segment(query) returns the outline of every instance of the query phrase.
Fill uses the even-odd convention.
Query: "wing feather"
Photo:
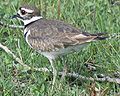
[[[44,20],[39,20],[39,26],[37,22],[33,24],[35,25],[33,26],[34,25],[30,26],[27,27],[29,27],[28,30],[31,26],[31,32],[28,38],[30,44],[34,49],[44,51],[56,51],[62,48],[65,48],[71,46],[78,45],[90,42],[94,40],[96,37],[97,39],[97,35],[92,35],[88,33],[84,33],[82,32],[78,29],[72,26],[61,21],[52,20],[48,20],[42,19]]]

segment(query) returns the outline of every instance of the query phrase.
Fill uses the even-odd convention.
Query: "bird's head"
[[[43,17],[40,15],[40,11],[34,6],[29,6],[31,5],[27,6],[29,5],[24,5],[20,7],[16,15],[13,15],[12,18],[17,18],[23,21],[24,25],[26,25],[32,22],[41,18]]]

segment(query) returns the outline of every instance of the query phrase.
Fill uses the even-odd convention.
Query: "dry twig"
[[[24,26],[12,25],[5,24],[2,22],[0,22],[0,26],[12,28],[13,29],[18,28],[23,29],[24,27]]]
[[[102,78],[97,78],[87,77],[80,75],[77,73],[66,73],[66,77],[73,77],[78,79],[87,80],[94,81],[107,82],[111,82],[120,84],[120,78],[112,78],[108,76],[106,76]],[[59,72],[59,75],[65,74],[63,72]]]

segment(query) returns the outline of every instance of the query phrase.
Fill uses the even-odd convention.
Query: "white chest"
[[[30,29],[29,31],[26,27],[24,30],[24,36],[26,41],[31,48],[32,48],[32,47],[29,42],[28,39],[29,34],[30,36]]]

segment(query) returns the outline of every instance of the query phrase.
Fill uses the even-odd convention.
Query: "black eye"
[[[26,11],[22,10],[21,9],[21,14],[24,15],[26,14]]]

